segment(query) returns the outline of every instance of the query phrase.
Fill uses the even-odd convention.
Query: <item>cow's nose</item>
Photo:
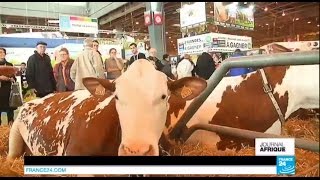
[[[155,156],[157,155],[155,150],[152,145],[148,144],[125,144],[121,144],[119,148],[118,156]]]

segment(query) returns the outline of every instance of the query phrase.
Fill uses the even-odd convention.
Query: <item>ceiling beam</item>
[[[121,17],[126,15],[127,14],[137,10],[141,8],[145,8],[145,2],[138,2],[140,3],[136,3],[136,5],[132,6],[127,9],[123,10],[123,8],[121,8],[122,10],[122,12],[117,11],[109,13],[106,17],[101,18],[100,22],[98,23],[101,25],[103,25]],[[126,8],[126,5],[125,6]]]

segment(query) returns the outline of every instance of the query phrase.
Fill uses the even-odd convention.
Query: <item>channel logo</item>
[[[295,173],[296,168],[295,165],[296,164],[295,160],[295,156],[277,156],[277,160],[276,167],[278,176],[279,175],[285,174],[290,175],[294,175]]]

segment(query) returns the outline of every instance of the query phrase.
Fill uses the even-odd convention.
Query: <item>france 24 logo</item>
[[[277,174],[279,175],[283,174],[287,174],[294,175],[295,173],[296,168],[295,167],[296,163],[295,160],[295,156],[277,156],[277,161],[276,166]]]

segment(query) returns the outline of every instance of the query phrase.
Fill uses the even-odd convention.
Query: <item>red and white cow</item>
[[[9,139],[9,151],[8,158],[20,157],[24,152],[43,155],[159,155],[158,143],[162,134],[167,135],[169,130],[177,121],[192,101],[192,99],[200,94],[206,86],[206,81],[198,78],[184,78],[173,82],[169,81],[163,73],[155,70],[150,62],[143,60],[138,60],[130,66],[128,70],[112,83],[107,80],[91,78],[83,79],[87,90],[54,94],[26,103],[21,109],[11,129]],[[280,134],[280,123],[276,112],[268,96],[262,89],[262,82],[260,74],[255,71],[244,76],[230,77],[225,77],[218,85],[186,126],[190,126],[196,123],[206,123],[222,125],[256,131]],[[286,118],[299,108],[319,108],[319,65],[268,67],[264,69],[270,84],[273,89],[273,93],[282,111]],[[197,141],[214,145],[218,142],[221,144],[223,137],[211,132],[197,131],[189,139],[189,141]]]

